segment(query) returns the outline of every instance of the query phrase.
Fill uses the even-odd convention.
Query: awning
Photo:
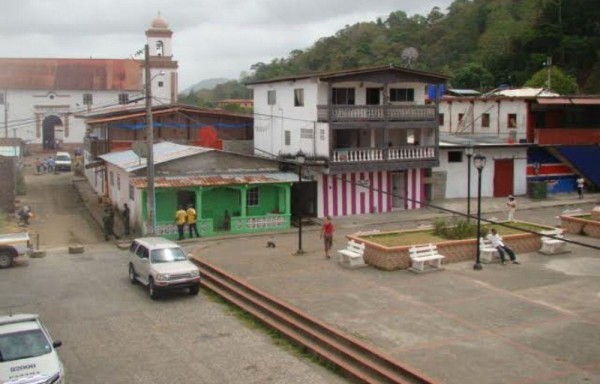
[[[582,105],[600,105],[600,98],[573,98],[571,100],[573,104]]]
[[[545,98],[538,98],[536,99],[538,103],[538,104],[547,105],[571,104],[571,99],[569,98],[548,97],[547,97],[543,97]]]

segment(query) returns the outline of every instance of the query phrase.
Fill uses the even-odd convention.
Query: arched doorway
[[[56,132],[56,126],[62,127],[62,122],[60,118],[54,115],[44,117],[43,124],[43,132],[42,139],[43,139],[42,143],[44,149],[55,149],[55,145],[57,137]]]

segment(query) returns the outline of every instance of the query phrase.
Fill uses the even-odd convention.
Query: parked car
[[[200,287],[200,273],[198,267],[190,261],[181,247],[172,241],[159,237],[147,237],[133,240],[130,246],[128,269],[129,267],[129,279],[132,284],[140,283],[147,286],[151,299],[157,299],[163,291],[188,288],[191,295],[197,295]]]
[[[19,233],[5,234],[0,235],[0,268],[8,268],[14,264],[14,258],[25,255],[31,255],[32,249],[29,234],[26,232]]]
[[[64,367],[55,349],[62,345],[62,341],[52,341],[48,332],[41,322],[38,315],[32,314],[16,314],[7,316],[0,316],[0,382],[6,384],[47,384],[51,383],[56,384],[64,383],[65,378]]]
[[[56,171],[66,171],[70,172],[71,171],[72,163],[71,157],[69,153],[67,152],[57,152],[55,156],[54,163],[55,172]]]

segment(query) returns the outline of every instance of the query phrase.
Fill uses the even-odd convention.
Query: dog
[[[276,244],[272,241],[268,241],[267,244],[267,246],[265,247],[270,248],[276,248]]]

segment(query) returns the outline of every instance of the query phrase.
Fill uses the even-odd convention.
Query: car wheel
[[[197,295],[199,293],[200,285],[198,284],[191,287],[190,287],[189,291],[190,295]]]
[[[158,297],[158,292],[155,285],[152,277],[149,278],[148,288],[150,297],[152,300],[156,300]]]
[[[0,252],[0,268],[7,268],[11,266],[13,262],[13,258],[11,254],[4,252]]]
[[[135,270],[132,264],[130,264],[129,267],[129,279],[131,283],[135,285],[137,282]]]

